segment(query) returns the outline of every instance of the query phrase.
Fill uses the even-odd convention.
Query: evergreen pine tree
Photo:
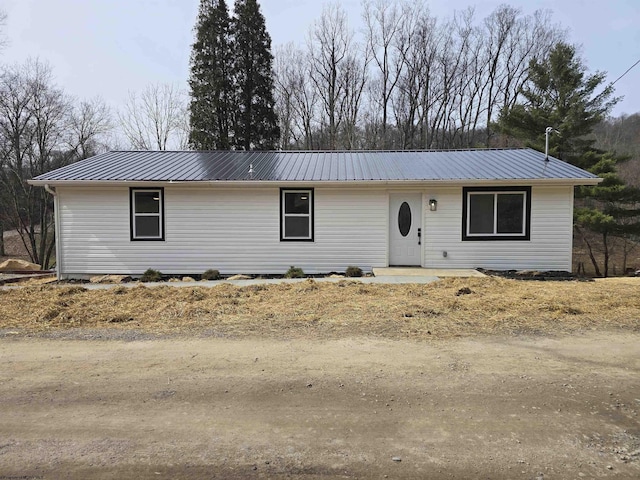
[[[586,75],[586,68],[577,54],[574,46],[564,43],[558,43],[551,51],[547,59],[543,61],[531,60],[529,67],[529,82],[522,92],[524,102],[502,112],[499,121],[500,130],[507,135],[526,141],[527,145],[540,151],[544,151],[546,127],[550,126],[559,131],[560,135],[552,135],[550,139],[550,155],[583,168],[592,166],[584,163],[583,154],[592,149],[593,139],[589,137],[595,127],[619,99],[612,98],[613,90],[612,86],[605,86],[600,93],[595,94],[596,90],[600,89],[605,79],[605,73],[597,72],[592,75]]]
[[[597,276],[608,277],[611,251],[610,243],[613,237],[635,240],[640,236],[640,189],[625,184],[616,173],[616,164],[626,158],[616,157],[611,153],[592,150],[584,155],[584,162],[593,164],[588,170],[604,179],[601,183],[595,186],[585,187],[578,187],[577,196],[580,200],[575,212],[575,225],[585,244]],[[600,235],[602,246],[602,269],[594,251],[594,247],[589,236],[585,234],[585,228]]]
[[[196,27],[196,38],[192,48],[189,83],[191,92],[190,113],[190,127],[189,144],[196,149],[230,149],[233,134],[231,124],[233,93],[231,75],[230,18],[225,0],[201,0]]]
[[[573,46],[559,42],[544,62],[532,61],[529,68],[530,82],[523,92],[524,102],[502,112],[499,122],[500,130],[506,134],[524,141],[531,147],[543,151],[546,127],[551,126],[560,132],[550,137],[550,154],[589,171],[604,179],[599,185],[577,188],[577,205],[574,218],[576,229],[585,243],[597,276],[608,276],[612,237],[636,239],[640,233],[640,190],[626,185],[616,173],[616,163],[625,160],[594,148],[593,130],[619,99],[613,97],[612,85],[602,87],[605,77],[604,72],[586,76],[586,69]],[[602,264],[596,257],[593,238],[588,232],[600,235],[602,246]],[[601,93],[594,93],[602,88]]]
[[[232,21],[233,51],[233,75],[235,84],[236,104],[237,112],[234,125],[235,135],[234,142],[235,148],[247,150],[268,150],[277,148],[280,133],[274,105],[273,57],[271,53],[271,39],[266,29],[265,20],[260,10],[257,0],[236,0],[234,7],[234,17]]]

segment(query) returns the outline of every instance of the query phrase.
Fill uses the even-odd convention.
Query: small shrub
[[[302,269],[298,267],[292,266],[287,270],[287,271],[284,276],[286,278],[303,278],[306,276],[305,275]]]
[[[348,266],[345,272],[345,276],[348,277],[362,277],[363,273],[361,268],[356,266]]]
[[[145,282],[156,282],[161,281],[162,277],[162,275],[159,271],[149,268],[143,274],[140,279],[140,281]]]
[[[208,269],[201,275],[201,279],[204,280],[216,280],[220,279],[220,274],[218,270],[214,269]]]

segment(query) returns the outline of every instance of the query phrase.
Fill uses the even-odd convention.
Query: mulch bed
[[[550,281],[593,281],[592,277],[587,277],[583,275],[579,275],[566,271],[547,271],[525,270],[499,270],[477,269],[486,275],[497,277],[519,280]]]

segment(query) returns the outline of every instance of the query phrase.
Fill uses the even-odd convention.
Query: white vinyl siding
[[[429,198],[435,198],[438,202],[438,209],[434,212],[425,209],[425,228],[424,233],[425,267],[440,268],[483,268],[504,270],[513,269],[571,270],[572,248],[573,202],[573,186],[533,186],[531,190],[531,214],[530,241],[516,241],[503,240],[496,242],[476,242],[462,241],[462,188],[457,187],[433,189],[428,190]],[[448,252],[445,258],[442,252]]]
[[[315,234],[313,242],[280,242],[280,189],[276,187],[248,188],[205,188],[164,186],[165,242],[132,242],[130,238],[129,191],[127,187],[96,187],[92,188],[58,187],[60,212],[63,276],[109,273],[140,274],[151,267],[165,273],[200,273],[209,268],[219,269],[221,273],[265,273],[282,274],[291,266],[301,267],[307,273],[322,273],[345,270],[348,265],[355,265],[364,268],[386,266],[387,253],[388,197],[382,190],[314,188],[314,212]]]
[[[283,274],[290,266],[300,267],[307,273],[343,272],[349,264],[366,268],[388,266],[389,194],[398,190],[381,187],[314,187],[314,242],[281,242],[281,191],[279,187],[224,188],[218,187],[164,186],[165,242],[142,242],[130,241],[129,187],[58,187],[60,259],[63,277],[107,273],[140,274],[150,267],[167,274],[199,274],[212,267],[223,273]],[[462,242],[462,187],[429,187],[407,190],[422,193],[424,227],[422,231],[424,267],[441,268],[466,268],[571,270],[573,186],[533,186],[531,190],[531,218],[530,241]],[[437,211],[429,211],[428,199],[437,199]]]

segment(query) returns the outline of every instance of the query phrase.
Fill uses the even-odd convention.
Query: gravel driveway
[[[355,337],[323,340],[293,338],[261,339],[186,338],[133,340],[80,340],[82,334],[76,332],[75,339],[13,338],[10,333],[0,340],[0,478],[86,479],[127,478],[243,478],[319,479],[324,478],[489,478],[493,479],[640,478],[640,334],[617,331],[558,337],[493,337],[425,342]]]

